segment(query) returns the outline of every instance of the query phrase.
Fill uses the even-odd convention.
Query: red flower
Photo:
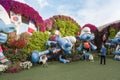
[[[9,50],[9,48],[4,48],[4,52],[5,51]]]

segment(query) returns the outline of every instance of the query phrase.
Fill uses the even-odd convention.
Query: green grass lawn
[[[100,61],[97,57],[95,60],[95,62],[84,61],[70,62],[72,63],[65,64],[57,62],[51,62],[47,63],[50,65],[46,68],[45,68],[40,65],[34,66],[29,70],[24,70],[18,73],[4,73],[0,75],[0,80],[120,80],[120,62],[118,61],[116,61],[111,58],[107,58],[107,64],[105,65],[100,65],[99,62]]]

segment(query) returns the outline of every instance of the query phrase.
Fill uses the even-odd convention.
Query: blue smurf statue
[[[73,36],[69,36],[63,37],[57,36],[56,39],[56,41],[48,41],[46,42],[46,46],[53,46],[53,45],[55,46],[50,49],[46,50],[42,52],[38,52],[37,50],[33,51],[32,56],[31,54],[32,62],[37,63],[39,60],[41,56],[45,54],[50,55],[51,58],[58,58],[59,61],[63,63],[67,63],[71,61],[69,60],[67,60],[62,57],[62,55],[63,53],[67,55],[72,54],[71,51],[71,50],[73,46],[75,42],[76,44],[76,38]]]
[[[81,32],[80,36],[77,36],[77,40],[81,40],[82,41],[79,46],[80,47],[77,47],[78,52],[79,51],[83,51],[82,58],[83,59],[88,59],[93,62],[94,61],[93,56],[90,52],[92,50],[96,50],[97,48],[92,42],[92,41],[94,38],[94,34],[92,34],[89,27],[84,27],[81,31]]]
[[[15,30],[15,26],[11,24],[7,24],[7,26],[1,19],[0,22],[0,63],[7,65],[11,64],[10,63],[10,62],[5,56],[3,53],[3,51],[1,45],[7,41],[7,34],[5,33],[9,33],[14,31]]]
[[[110,46],[117,46],[114,52],[113,51],[114,55],[114,59],[116,60],[120,60],[120,32],[118,32],[115,37],[115,38],[110,40],[110,42],[105,43],[105,45]]]

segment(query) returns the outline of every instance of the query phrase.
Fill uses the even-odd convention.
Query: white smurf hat
[[[65,39],[69,42],[73,44],[76,43],[76,38],[73,36],[67,36],[63,38]]]
[[[86,27],[82,29],[80,36],[84,34],[91,34],[90,28],[88,27]]]
[[[119,37],[120,39],[120,30],[116,35],[115,37]]]

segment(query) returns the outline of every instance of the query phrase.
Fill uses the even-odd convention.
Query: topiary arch
[[[75,36],[79,32],[80,32],[80,25],[77,22],[70,17],[68,16],[65,16],[65,15],[56,15],[46,20],[45,20],[45,25],[49,24],[49,26],[46,26],[47,27],[47,29],[49,28],[49,30],[54,31],[55,29],[59,29],[59,30],[62,36],[69,36],[72,35],[73,36]],[[51,23],[52,23],[52,24]],[[50,24],[51,24],[51,25]]]

